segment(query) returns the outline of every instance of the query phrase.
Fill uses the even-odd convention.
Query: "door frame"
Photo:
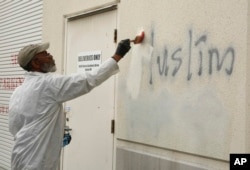
[[[100,14],[106,12],[114,10],[117,10],[117,2],[113,2],[109,3],[91,8],[81,11],[65,15],[64,16],[63,30],[64,34],[63,43],[63,51],[62,64],[61,62],[62,68],[61,72],[64,76],[67,72],[67,41],[68,23],[71,21],[87,17],[94,15]],[[115,136],[115,132],[113,136],[112,159],[112,170],[116,169],[115,168],[116,145]],[[58,170],[64,170],[63,167],[64,153],[64,149],[62,148],[60,161],[60,165]],[[114,119],[116,118],[115,113],[116,115],[116,110],[114,113]],[[119,21],[116,21],[116,25],[118,22]],[[65,106],[65,102],[63,105]],[[117,29],[117,24],[116,27]]]
[[[117,2],[111,2],[113,3],[109,3],[99,6],[98,6],[81,11],[75,13],[64,15],[64,26],[63,30],[64,34],[63,50],[62,67],[61,73],[64,74],[67,72],[66,68],[67,58],[66,53],[67,55],[67,40],[68,22],[70,21],[82,18],[94,15],[106,12],[114,10],[117,10]]]

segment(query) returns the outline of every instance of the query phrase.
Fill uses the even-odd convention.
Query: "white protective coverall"
[[[14,137],[14,144],[11,161],[12,170],[56,170],[60,157],[60,152],[62,145],[65,121],[65,116],[63,112],[62,103],[87,93],[92,89],[102,83],[112,75],[119,71],[118,65],[114,59],[110,58],[103,63],[100,67],[91,73],[79,73],[68,76],[65,76],[48,73],[30,72],[26,73],[24,82],[12,94],[9,105],[9,129]]]

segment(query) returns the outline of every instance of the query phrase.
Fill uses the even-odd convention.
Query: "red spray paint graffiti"
[[[19,56],[15,54],[16,55],[11,55],[11,64],[14,65],[18,64],[17,57]]]
[[[24,79],[23,77],[16,77],[14,78],[0,78],[0,89],[7,90],[13,90],[19,86],[23,83]]]
[[[7,106],[0,106],[0,114],[8,114],[9,110],[9,107]]]

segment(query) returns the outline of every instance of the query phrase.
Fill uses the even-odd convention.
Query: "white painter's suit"
[[[14,91],[11,97],[9,107],[9,129],[14,137],[14,144],[11,161],[12,170],[55,170],[59,162],[60,156],[60,152],[62,145],[65,121],[65,116],[63,112],[62,103],[75,98],[89,92],[89,91],[103,82],[112,75],[118,72],[119,68],[115,60],[110,58],[101,65],[98,69],[91,73],[79,73],[68,76],[63,76],[49,73],[27,72],[23,84]]]

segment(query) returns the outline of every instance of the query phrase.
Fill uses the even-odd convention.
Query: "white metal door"
[[[114,137],[111,131],[111,122],[114,117],[114,94],[115,76],[112,77],[89,93],[79,98],[73,100],[66,103],[66,107],[70,109],[66,115],[68,119],[67,124],[71,129],[72,140],[70,144],[64,148],[63,161],[63,170],[112,170],[113,148]],[[114,42],[114,30],[116,27],[116,10],[112,10],[101,13],[72,20],[67,20],[66,37],[66,65],[65,63],[66,74],[77,73],[78,54],[84,52],[101,51],[101,58],[102,62],[113,55],[116,45]]]

